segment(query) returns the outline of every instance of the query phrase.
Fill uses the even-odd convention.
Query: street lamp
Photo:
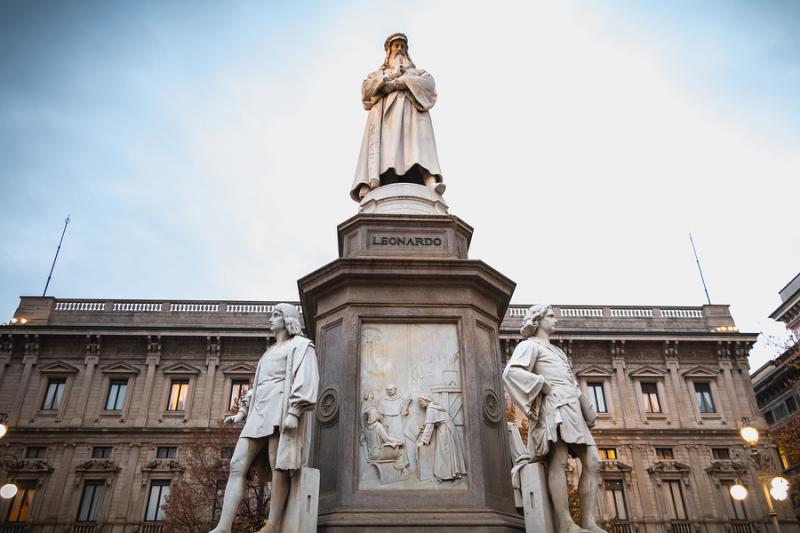
[[[15,497],[18,491],[18,487],[12,483],[5,483],[0,489],[0,496],[4,499],[9,499]]]
[[[730,493],[732,497],[736,500],[740,501],[744,500],[747,496],[748,492],[746,488],[739,479],[735,484],[730,487]]]
[[[768,488],[766,481],[769,475],[773,472],[771,460],[759,452],[757,446],[759,438],[759,433],[756,428],[751,426],[749,418],[743,416],[742,421],[743,427],[739,430],[743,440],[751,447],[751,458],[758,470],[758,475],[768,506],[769,514],[777,533],[781,532],[780,526],[777,514],[774,507],[773,500],[785,500],[788,496],[789,483],[786,479],[780,476],[773,477],[770,484],[772,488]],[[745,499],[747,491],[737,480],[737,484],[733,485],[730,490],[732,496],[737,499]],[[740,498],[733,493],[738,484],[744,491],[744,495]],[[741,495],[743,491],[737,490],[737,494]]]

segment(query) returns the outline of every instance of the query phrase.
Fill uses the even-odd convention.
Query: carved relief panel
[[[456,325],[423,323],[409,324],[387,323],[371,323],[362,325],[360,345],[360,380],[359,489],[419,490],[465,488],[464,424],[461,363]]]

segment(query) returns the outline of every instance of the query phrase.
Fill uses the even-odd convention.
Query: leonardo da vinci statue
[[[386,55],[382,65],[362,82],[362,103],[369,112],[361,147],[355,178],[350,193],[353,200],[359,201],[372,190],[380,186],[398,182],[408,182],[424,185],[442,194],[445,189],[440,168],[429,110],[434,106],[437,97],[434,80],[430,73],[416,67],[408,53],[408,39],[403,33],[389,35],[384,44]]]

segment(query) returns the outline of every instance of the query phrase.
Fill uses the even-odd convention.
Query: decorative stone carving
[[[491,424],[498,424],[503,418],[503,414],[500,401],[498,396],[492,389],[485,389],[483,396],[483,413],[486,420]]]
[[[407,37],[402,32],[388,36],[384,44],[386,55],[384,62],[377,70],[369,74],[362,84],[362,102],[369,114],[365,128],[356,172],[350,194],[354,201],[361,201],[369,191],[384,185],[400,182],[416,183],[430,188],[440,195],[445,189],[439,164],[429,110],[435,105],[437,97],[433,77],[427,72],[416,67],[409,57]]]
[[[310,517],[310,510],[312,497],[308,505],[297,501],[289,502],[290,494],[297,498],[318,494],[319,478],[318,472],[312,474],[305,465],[310,444],[310,419],[318,397],[319,378],[316,351],[313,343],[302,335],[299,313],[296,306],[284,303],[275,305],[268,323],[276,341],[262,356],[256,369],[252,386],[240,401],[238,414],[224,418],[225,423],[236,423],[246,420],[231,459],[230,475],[226,488],[219,523],[212,533],[230,533],[236,511],[243,495],[245,476],[251,467],[258,469],[261,479],[272,478],[269,519],[259,533],[272,532],[309,533],[316,530],[316,516]],[[270,472],[259,458],[264,451],[267,455]]]
[[[577,531],[604,532],[596,523],[594,504],[597,498],[599,461],[598,452],[590,431],[596,420],[596,414],[581,391],[566,354],[549,341],[558,321],[550,305],[540,304],[528,308],[520,331],[525,340],[519,343],[507,365],[503,374],[503,380],[510,397],[528,418],[528,429],[527,455],[518,453],[512,476],[530,462],[544,461],[548,463],[547,486],[558,531]],[[580,502],[581,529],[571,518],[565,469],[569,450],[576,454],[582,463],[580,484],[588,488]],[[531,532],[543,526],[530,513],[526,513],[526,526]]]
[[[338,387],[330,386],[324,389],[320,394],[316,413],[318,421],[324,425],[331,425],[335,424],[338,418],[339,408],[339,400],[340,396]]]
[[[463,455],[464,423],[460,360],[456,325],[452,324],[410,323],[369,323],[362,326],[360,347],[362,406],[362,424],[359,469],[359,489],[429,489],[435,487],[446,489],[457,487],[466,473]],[[378,453],[376,446],[379,442],[384,451]]]

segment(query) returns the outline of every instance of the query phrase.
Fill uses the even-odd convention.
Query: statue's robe
[[[443,181],[439,165],[432,124],[429,111],[437,101],[434,78],[424,70],[413,68],[406,70],[402,77],[407,86],[407,90],[400,90],[383,95],[383,78],[390,70],[383,68],[369,74],[362,84],[362,103],[369,112],[365,128],[356,172],[351,191],[351,197],[359,202],[358,193],[361,184],[368,184],[372,180],[380,180],[381,175],[392,169],[397,176],[405,175],[416,163],[439,182]]]
[[[239,438],[265,438],[279,431],[279,439],[276,463],[270,467],[282,470],[296,470],[302,466],[303,448],[307,446],[308,414],[314,407],[317,401],[319,377],[315,348],[309,339],[296,335],[286,342],[271,346],[259,361],[252,386],[240,403],[240,410],[246,414],[246,421]],[[289,413],[299,417],[298,429],[290,431],[283,431],[284,420]]]
[[[459,436],[452,419],[444,407],[432,401],[427,407],[423,431],[420,440],[424,445],[432,444],[434,449],[433,468],[433,476],[441,481],[460,479],[467,472]]]
[[[581,391],[565,354],[558,348],[532,337],[518,343],[503,373],[504,384],[513,402],[522,409],[529,420],[528,447],[534,460],[540,459],[548,455],[550,444],[561,440],[569,444],[595,444],[583,414],[581,403]],[[545,380],[550,386],[550,391],[546,396],[541,393]]]

